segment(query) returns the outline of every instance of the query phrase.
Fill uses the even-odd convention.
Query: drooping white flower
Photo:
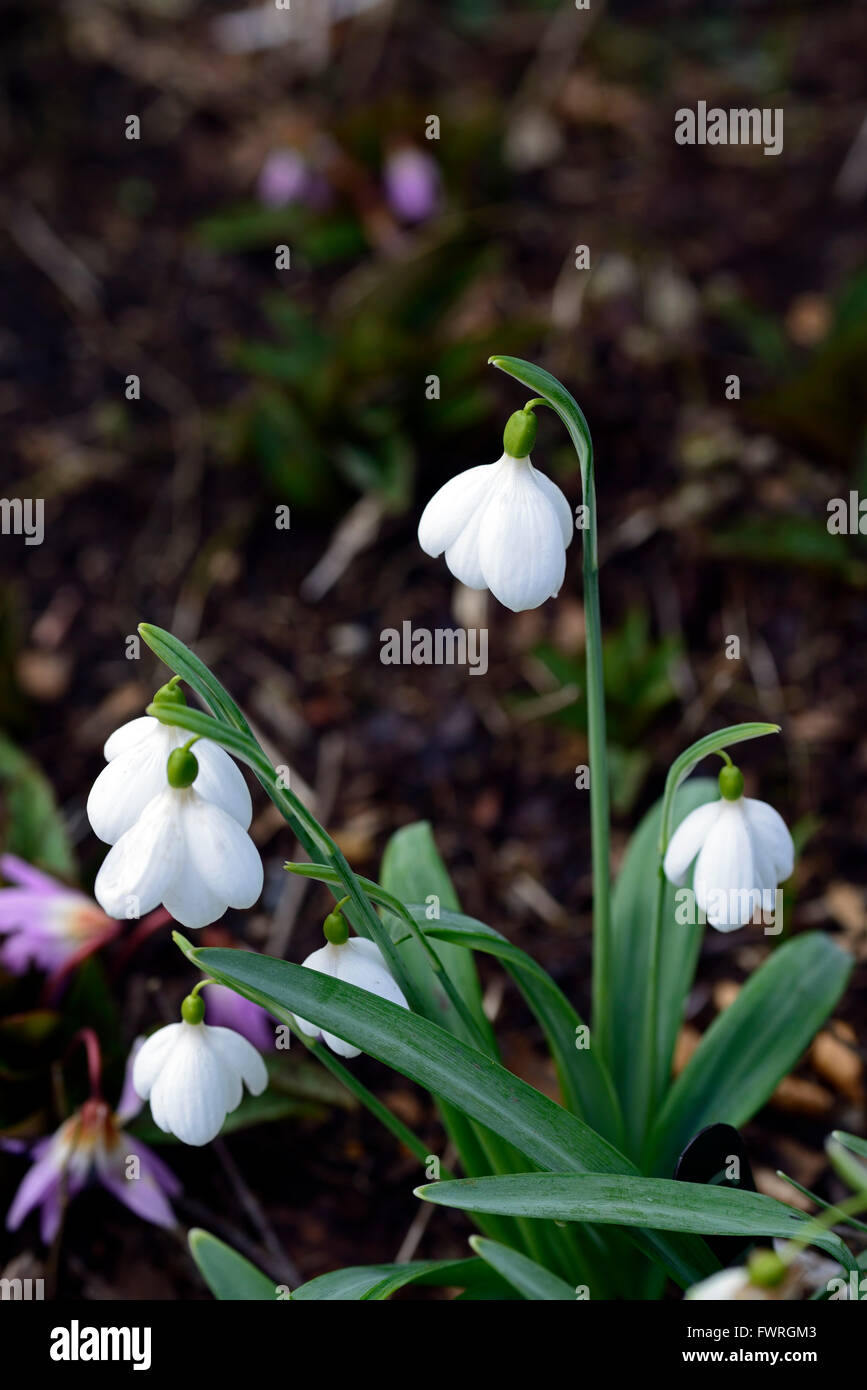
[[[709,923],[720,931],[731,931],[749,922],[757,911],[766,913],[774,909],[775,889],[793,873],[794,849],[792,838],[782,818],[768,803],[743,796],[743,778],[738,769],[730,765],[720,772],[721,799],[699,806],[686,817],[671,838],[664,859],[664,873],[671,882],[684,884],[694,859],[693,886],[697,905],[705,912]]]
[[[142,1099],[149,1099],[154,1122],[165,1132],[173,1134],[182,1142],[198,1147],[216,1138],[226,1118],[241,1102],[244,1084],[255,1097],[263,1092],[269,1080],[263,1059],[248,1040],[232,1029],[204,1024],[204,1005],[197,996],[189,996],[182,1004],[183,1021],[163,1027],[146,1040],[135,1059],[132,1079],[135,1090]]]
[[[827,1291],[834,1300],[846,1299],[848,1292],[842,1268],[838,1262],[817,1255],[811,1250],[791,1251],[788,1241],[774,1240],[774,1251],[759,1247],[751,1253],[745,1265],[721,1270],[688,1289],[684,1297],[690,1301],[787,1301],[810,1299],[816,1292]]]
[[[95,781],[87,801],[87,814],[95,834],[106,843],[114,844],[135,824],[150,801],[166,787],[166,764],[171,753],[185,744],[190,736],[187,731],[164,724],[153,716],[141,716],[118,728],[107,741],[104,748],[107,764]],[[242,773],[230,756],[217,744],[203,738],[196,742],[198,774],[193,785],[199,795],[232,816],[246,831],[252,819],[252,801]]]
[[[146,805],[140,816],[109,851],[99,871],[94,888],[95,897],[106,914],[118,918],[143,916],[161,903],[176,921],[189,928],[200,928],[221,918],[228,907],[248,908],[256,901],[263,887],[263,867],[258,852],[242,825],[221,807],[205,799],[193,786],[176,788],[166,783],[163,790]]]
[[[477,466],[455,476],[438,491],[423,510],[417,536],[423,551],[435,557],[444,552],[448,567],[458,580],[473,590],[487,588],[502,604],[516,612],[535,608],[559,592],[565,573],[565,554],[574,530],[571,508],[557,484],[534,468],[528,452],[535,434],[535,416],[520,410],[508,422],[504,438],[506,451],[496,464]]]
[[[358,987],[404,1008],[409,1008],[408,1002],[391,974],[379,949],[372,941],[359,937],[351,937],[339,944],[329,940],[326,945],[310,954],[303,963],[304,967]],[[348,1058],[357,1057],[362,1050],[296,1015],[295,1020],[300,1030],[309,1037],[321,1038],[338,1055]],[[326,921],[326,930],[334,915]]]

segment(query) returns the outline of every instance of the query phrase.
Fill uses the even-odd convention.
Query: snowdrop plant
[[[448,482],[423,513],[419,539],[466,581],[487,586],[512,609],[538,605],[562,587],[573,516],[559,489],[529,462],[537,408],[550,407],[565,427],[577,454],[581,488],[594,935],[591,1017],[585,1021],[556,981],[505,934],[463,912],[427,825],[406,826],[389,842],[377,881],[356,876],[335,841],[274,769],[236,703],[210,670],[172,634],[143,623],[143,640],[206,707],[199,710],[178,699],[156,699],[146,712],[177,740],[170,756],[189,759],[191,738],[223,750],[252,771],[308,857],[286,869],[322,881],[338,901],[323,947],[301,964],[239,949],[197,947],[180,934],[174,937],[188,961],[212,980],[262,1008],[297,1035],[419,1162],[418,1200],[464,1210],[476,1228],[466,1258],[335,1271],[294,1291],[294,1298],[383,1298],[416,1279],[464,1287],[468,1297],[560,1300],[661,1297],[668,1281],[688,1290],[721,1270],[715,1238],[729,1236],[744,1252],[776,1238],[810,1244],[851,1272],[855,1259],[834,1229],[730,1176],[724,1150],[702,1180],[679,1180],[701,1136],[730,1135],[760,1108],[803,1052],[844,989],[851,961],[825,934],[814,932],[779,941],[761,937],[768,955],[727,1010],[716,1019],[679,1075],[672,1078],[672,1055],[702,942],[702,922],[677,920],[674,878],[682,880],[696,856],[709,887],[770,889],[792,870],[791,841],[775,811],[743,796],[727,750],[779,730],[754,721],[711,732],[684,750],[669,770],[661,800],[639,824],[612,884],[593,448],[584,413],[559,381],[530,362],[498,357],[491,361],[533,395],[507,428],[504,458]],[[184,783],[158,790],[107,857],[135,835],[121,867],[101,871],[116,893],[143,890],[195,924],[227,902],[253,898],[259,884],[239,820],[201,794],[186,762]],[[506,1069],[484,1008],[475,959],[483,955],[507,973],[546,1040],[559,1080],[559,1103]],[[430,1091],[459,1173],[447,1173],[437,1154],[361,1084],[347,1060],[363,1052]],[[153,1100],[161,1083],[179,1105],[191,1077],[176,1040],[206,1025],[188,1020],[145,1046],[136,1075]],[[190,1244],[220,1297],[275,1297],[266,1277],[200,1231]],[[249,1076],[236,1055],[230,1084],[215,1063],[208,1124],[195,1131],[202,1138]],[[727,763],[721,784],[691,774],[714,753]],[[213,816],[228,824],[217,859]]]

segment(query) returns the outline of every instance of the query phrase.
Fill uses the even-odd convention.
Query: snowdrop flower
[[[353,985],[407,1009],[409,1005],[399,986],[392,976],[378,947],[370,940],[358,937],[349,938],[348,927],[340,912],[341,905],[348,899],[343,899],[326,919],[323,928],[327,944],[315,951],[302,963],[304,967]],[[321,1039],[339,1056],[351,1059],[360,1055],[360,1049],[295,1014],[295,1021],[299,1029],[308,1037]]]
[[[560,591],[565,572],[565,553],[574,532],[570,505],[556,484],[533,467],[529,454],[538,424],[529,407],[510,416],[504,434],[504,453],[497,463],[474,467],[453,477],[434,495],[423,512],[417,532],[421,548],[432,557],[445,552],[446,563],[455,577],[472,590],[487,588],[503,605],[516,612],[536,608]]]
[[[6,934],[0,953],[0,963],[12,974],[22,974],[32,965],[50,973],[115,934],[117,926],[92,899],[43,873],[13,855],[0,856],[0,874],[16,886],[0,889],[0,935]]]
[[[96,779],[87,801],[87,814],[95,835],[112,846],[138,821],[147,806],[166,786],[166,767],[169,756],[189,740],[189,734],[182,729],[164,724],[153,716],[142,716],[118,728],[105,743],[104,754],[108,764]],[[199,796],[221,808],[246,830],[252,820],[252,801],[242,773],[229,755],[213,741],[202,738],[197,741],[196,754],[199,769],[193,787]],[[170,682],[154,695],[154,703],[186,704],[182,692]]]
[[[773,909],[776,887],[792,874],[794,859],[793,839],[779,814],[768,803],[743,796],[743,775],[729,761],[719,774],[720,799],[698,807],[687,816],[672,836],[664,858],[664,873],[672,883],[685,884],[690,865],[696,860],[693,879],[696,901],[712,926],[724,932],[749,923],[757,909],[767,912]]]
[[[265,1090],[269,1078],[263,1059],[248,1040],[230,1029],[204,1024],[205,1004],[195,991],[181,1003],[182,1022],[163,1027],[146,1040],[133,1063],[133,1085],[140,1098],[149,1100],[155,1124],[188,1145],[201,1146],[216,1138],[227,1116],[241,1103],[244,1083],[255,1097]]]
[[[258,899],[264,881],[261,858],[242,824],[219,805],[205,798],[194,785],[200,780],[198,760],[187,745],[171,752],[164,773],[165,783],[108,853],[98,873],[94,890],[98,902],[111,917],[142,916],[161,903],[176,921],[190,928],[202,927],[220,918],[228,907],[247,908]]]
[[[842,1274],[842,1268],[836,1261],[820,1257],[807,1248],[789,1256],[787,1242],[775,1240],[773,1250],[762,1248],[753,1250],[745,1265],[719,1271],[686,1291],[685,1299],[692,1301],[787,1301],[809,1299],[815,1291],[830,1288],[829,1281]]]
[[[50,1245],[59,1230],[64,1199],[70,1202],[91,1180],[99,1183],[143,1220],[170,1229],[177,1223],[168,1199],[180,1194],[181,1185],[168,1168],[144,1143],[126,1133],[121,1127],[141,1110],[141,1101],[132,1088],[130,1074],[137,1049],[132,1051],[120,1103],[115,1111],[100,1098],[91,1098],[62,1124],[53,1136],[39,1141],[31,1150],[32,1165],[19,1186],[8,1211],[6,1222],[8,1230],[16,1230],[31,1211],[40,1208],[40,1231],[43,1242]]]

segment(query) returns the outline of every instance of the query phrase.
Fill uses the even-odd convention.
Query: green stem
[[[592,440],[587,422],[578,404],[561,383],[547,371],[520,359],[496,356],[489,361],[539,394],[527,407],[543,402],[558,414],[569,433],[579,461],[586,525],[583,529],[583,573],[588,744],[590,761],[590,805],[594,943],[593,954],[592,1019],[594,1040],[604,1062],[610,1060],[612,1048],[612,948],[611,929],[609,788],[599,575],[596,502]]]

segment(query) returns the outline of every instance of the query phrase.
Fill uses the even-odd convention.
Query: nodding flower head
[[[496,463],[474,467],[453,477],[434,495],[423,512],[417,532],[421,548],[432,556],[443,554],[452,574],[470,589],[488,589],[503,605],[516,612],[535,608],[559,592],[565,573],[566,551],[575,530],[570,506],[558,486],[533,466],[529,453],[535,438],[536,420],[531,410],[526,409],[511,416],[504,434],[504,453]]]

